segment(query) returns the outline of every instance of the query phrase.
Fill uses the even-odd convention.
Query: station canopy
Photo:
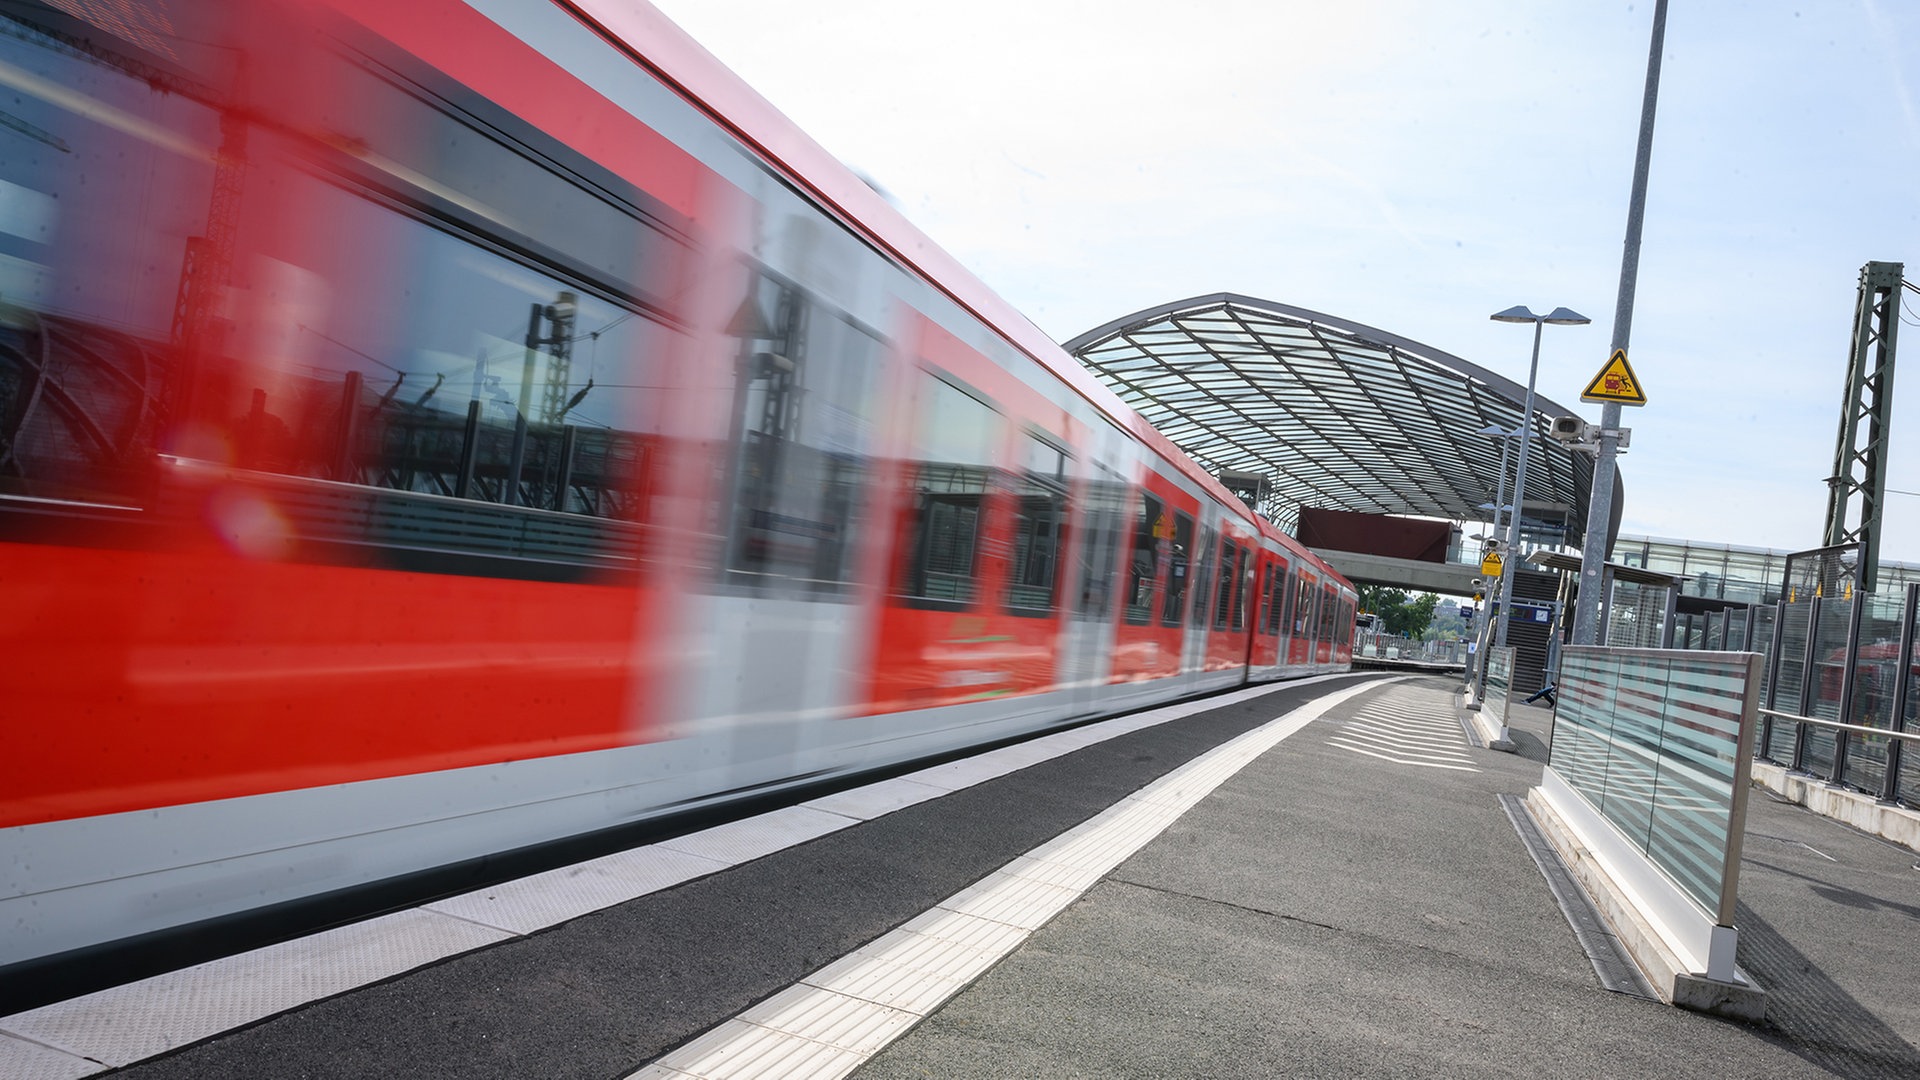
[[[1066,342],[1065,348],[1168,438],[1209,471],[1256,474],[1264,479],[1257,508],[1280,527],[1297,534],[1300,507],[1433,518],[1462,522],[1491,521],[1502,466],[1503,432],[1519,430],[1526,386],[1437,349],[1348,320],[1259,299],[1224,292],[1166,304],[1115,320]],[[1582,544],[1593,469],[1591,457],[1546,436],[1552,417],[1574,413],[1537,394],[1521,528],[1525,539],[1550,547]],[[1509,500],[1517,443],[1509,448],[1505,494]],[[1615,518],[1622,500],[1616,478]]]

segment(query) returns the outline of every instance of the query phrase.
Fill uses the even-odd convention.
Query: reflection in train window
[[[1282,609],[1285,603],[1285,589],[1284,580],[1287,566],[1284,562],[1269,563],[1266,591],[1264,633],[1268,635],[1278,635],[1281,630]]]
[[[145,501],[148,470],[179,392],[174,323],[184,244],[204,232],[215,174],[213,153],[223,145],[219,114],[206,97],[215,90],[151,66],[130,45],[98,43],[85,55],[32,21],[61,15],[12,4],[0,16],[0,68],[13,73],[0,117],[0,493],[71,502],[137,505]],[[218,39],[217,13],[190,7],[176,14],[182,30]],[[29,82],[60,88],[58,95],[20,92]]]
[[[1248,588],[1253,575],[1250,550],[1243,545],[1237,548],[1238,555],[1233,590],[1233,607],[1231,617],[1231,628],[1236,631],[1246,629],[1246,609]]]
[[[221,415],[232,429],[236,461],[244,467],[386,488],[623,520],[637,520],[644,369],[661,348],[662,328],[645,317],[325,182],[301,177],[294,200],[316,223],[295,263],[264,263],[256,269],[256,288],[272,293],[274,308],[260,314],[256,336],[268,336],[277,371],[216,373],[211,386],[226,393]]]
[[[1077,613],[1084,618],[1099,619],[1110,614],[1119,548],[1124,535],[1127,488],[1112,470],[1096,464],[1096,477],[1087,484],[1086,509],[1080,534],[1085,538],[1074,545],[1081,558],[1080,597]]]
[[[1164,528],[1165,504],[1142,490],[1138,496],[1131,560],[1129,567],[1126,620],[1131,625],[1145,625],[1151,620],[1154,591],[1163,559],[1161,549],[1163,543],[1155,535]]]
[[[1009,572],[1007,606],[1014,614],[1045,615],[1053,612],[1060,541],[1066,513],[1067,456],[1059,448],[1029,434],[1021,440],[1021,467],[1014,477],[1015,492],[1012,564]]]
[[[1189,615],[1189,625],[1199,629],[1206,629],[1210,622],[1212,594],[1211,589],[1218,556],[1214,541],[1215,531],[1210,527],[1202,527],[1198,545],[1195,549],[1193,591],[1194,596]]]
[[[989,473],[1000,429],[1000,418],[989,406],[939,378],[923,372],[914,459],[910,466],[914,500],[905,529],[899,594],[932,606],[966,606],[976,598],[976,573]]]
[[[1178,626],[1184,616],[1193,539],[1194,521],[1190,515],[1176,511],[1169,560],[1169,575],[1162,615],[1162,626]]]
[[[853,573],[852,546],[871,455],[873,398],[881,349],[878,337],[771,275],[760,274],[733,327],[741,339],[735,395],[736,481],[728,567],[735,582],[766,589],[779,580],[821,589],[845,583]]]
[[[1218,584],[1213,629],[1224,630],[1228,627],[1240,566],[1238,559],[1241,549],[1235,546],[1229,538],[1222,535],[1219,553],[1220,578]]]

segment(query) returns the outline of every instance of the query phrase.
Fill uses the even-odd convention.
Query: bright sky
[[[1545,329],[1538,392],[1597,421],[1578,393],[1607,360],[1654,5],[1590,0],[1289,0],[1165,2],[1032,0],[928,4],[881,0],[656,0],[658,6],[830,151],[886,188],[912,220],[1058,341],[1147,306],[1217,291],[1238,292],[1353,319],[1433,346],[1525,382],[1532,329],[1487,320],[1511,305],[1573,307],[1594,324]],[[1625,410],[1633,446],[1620,462],[1627,493],[1623,532],[1794,550],[1820,544],[1860,268],[1869,260],[1908,262],[1907,278],[1920,283],[1920,4],[1899,0],[1671,0],[1630,356],[1650,404]],[[1920,294],[1907,291],[1901,329],[1909,374],[1897,382],[1883,560],[1920,562],[1920,456]]]

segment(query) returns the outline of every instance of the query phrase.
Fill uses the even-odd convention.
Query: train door
[[[1265,561],[1261,591],[1260,619],[1252,648],[1254,663],[1263,668],[1277,667],[1284,661],[1284,636],[1285,626],[1283,619],[1288,562],[1272,552],[1264,552]]]
[[[1322,586],[1319,597],[1318,618],[1316,626],[1314,661],[1317,665],[1331,664],[1333,658],[1335,627],[1338,620],[1337,603],[1337,593],[1331,582]]]
[[[1194,567],[1187,621],[1187,632],[1183,643],[1181,669],[1184,674],[1202,671],[1206,668],[1206,650],[1210,632],[1214,576],[1220,572],[1217,530],[1206,523],[1210,509],[1203,504],[1200,532],[1193,558]]]
[[[1317,577],[1303,568],[1296,570],[1292,580],[1290,621],[1292,634],[1288,651],[1288,664],[1304,668],[1312,662],[1314,639],[1314,610],[1317,593]]]
[[[1070,711],[1076,715],[1091,711],[1110,673],[1116,637],[1116,608],[1125,590],[1119,556],[1126,544],[1131,523],[1128,487],[1113,464],[1126,445],[1123,435],[1107,423],[1097,424],[1088,447],[1092,461],[1083,474],[1082,493],[1072,535],[1071,575],[1068,582],[1068,615],[1060,679],[1069,691]]]

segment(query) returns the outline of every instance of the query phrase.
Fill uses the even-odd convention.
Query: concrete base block
[[[1690,973],[1676,974],[1673,980],[1670,1004],[1693,1011],[1728,1017],[1756,1023],[1765,1017],[1767,993],[1742,970],[1741,975],[1749,980],[1745,983],[1727,983]]]
[[[1472,724],[1484,743],[1491,749],[1511,753],[1517,752],[1517,745],[1509,738],[1507,729],[1485,713],[1475,712],[1472,716]]]
[[[1758,1021],[1765,1016],[1767,993],[1748,973],[1735,967],[1737,982],[1722,982],[1690,970],[1673,948],[1639,912],[1631,898],[1580,841],[1537,787],[1527,796],[1527,806],[1547,838],[1629,956],[1662,1000],[1677,1007],[1747,1021]]]
[[[1920,851],[1920,811],[1881,802],[1871,795],[1834,786],[1817,777],[1792,772],[1781,766],[1757,760],[1752,763],[1753,780],[1786,798],[1820,814],[1846,823],[1858,829]]]

